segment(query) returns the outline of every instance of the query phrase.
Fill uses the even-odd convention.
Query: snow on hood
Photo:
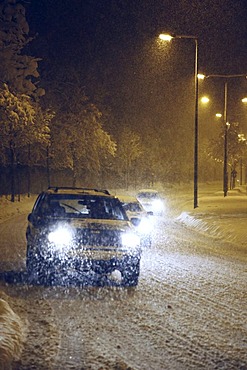
[[[133,225],[128,221],[123,220],[123,221],[116,220],[92,219],[72,219],[69,223],[72,227],[79,228],[94,228],[110,230],[125,231],[129,229],[133,229]]]

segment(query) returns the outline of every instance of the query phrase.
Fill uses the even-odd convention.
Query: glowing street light
[[[204,80],[206,76],[203,74],[197,74],[197,78],[201,80]]]
[[[194,36],[186,35],[172,35],[165,33],[163,35],[163,33],[158,36],[161,40],[170,42],[173,39],[190,39],[194,40],[195,44],[194,67],[194,76],[195,100],[194,123],[194,208],[198,208],[198,38]]]
[[[240,159],[240,185],[242,185],[243,173],[243,165],[242,156]],[[246,143],[246,139],[244,134],[243,133],[239,133],[241,134],[238,134],[238,141],[243,144],[244,143]]]
[[[204,96],[201,98],[201,102],[204,104],[205,104],[209,103],[210,99],[206,96]]]
[[[241,100],[243,103],[247,103],[247,97],[246,97]]]
[[[160,33],[159,38],[164,41],[169,41],[170,42],[174,37],[168,34],[161,34]]]
[[[243,134],[238,134],[238,140],[241,142],[245,142],[246,140],[245,135]]]

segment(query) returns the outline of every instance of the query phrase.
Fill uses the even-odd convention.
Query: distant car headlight
[[[49,233],[47,237],[49,242],[53,244],[54,244],[55,247],[59,249],[62,249],[67,246],[72,242],[73,238],[73,232],[71,228],[70,227],[61,225],[62,226],[59,226],[54,230]]]
[[[163,202],[159,199],[157,199],[153,201],[152,205],[154,212],[160,212],[164,210],[164,206]]]
[[[127,232],[122,234],[122,244],[124,247],[131,248],[133,247],[134,248],[140,245],[140,240],[139,236],[134,233],[130,232]]]
[[[151,232],[153,228],[153,223],[149,220],[151,219],[146,218],[142,218],[138,226],[138,232],[141,234],[150,234],[150,232]]]

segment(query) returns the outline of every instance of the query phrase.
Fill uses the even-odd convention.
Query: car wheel
[[[122,284],[127,287],[134,287],[138,285],[138,281],[140,272],[140,259],[138,258],[132,258],[125,266],[123,271],[122,272]]]

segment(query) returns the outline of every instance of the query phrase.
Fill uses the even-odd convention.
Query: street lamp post
[[[223,176],[223,187],[224,197],[227,196],[228,186],[228,173],[227,169],[228,165],[228,129],[229,127],[227,119],[227,90],[228,86],[227,85],[227,81],[225,81],[224,88],[224,157]]]
[[[195,69],[194,73],[195,73],[194,77],[195,81],[195,115],[194,134],[194,208],[198,208],[198,77],[197,79],[198,72],[198,39],[194,37],[195,43]]]
[[[170,41],[174,38],[183,39],[190,39],[194,40],[195,44],[195,49],[194,72],[194,81],[195,95],[194,93],[195,100],[194,105],[195,103],[194,114],[194,208],[198,208],[198,76],[198,38],[194,36],[186,35],[178,35],[160,34],[159,37],[162,40],[166,41]]]
[[[244,184],[243,183],[243,160],[241,155],[240,162],[240,185]],[[238,134],[238,139],[240,143],[246,143],[246,139],[244,134]]]
[[[223,175],[223,189],[224,197],[227,196],[228,188],[228,131],[229,127],[228,116],[228,79],[236,78],[241,77],[246,77],[246,74],[226,75],[217,74],[214,74],[210,75],[206,75],[208,76],[199,75],[204,77],[205,78],[222,78],[225,80],[224,87],[224,116],[223,114],[224,122],[224,156]]]

